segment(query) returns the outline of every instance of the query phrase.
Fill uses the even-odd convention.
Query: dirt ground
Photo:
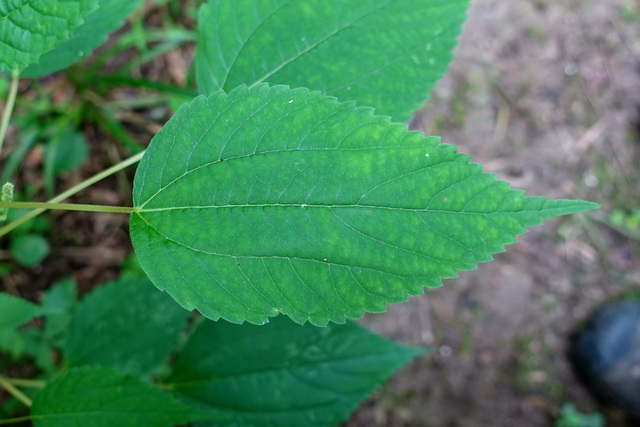
[[[639,163],[640,28],[639,24],[640,2],[624,0],[474,0],[451,70],[439,84],[431,100],[412,122],[412,128],[442,136],[443,143],[453,144],[500,178],[530,194],[557,198],[580,198],[601,203],[601,211],[546,222],[543,226],[535,227],[491,262],[471,271],[403,304],[391,306],[387,313],[367,316],[362,323],[385,336],[408,344],[433,346],[436,351],[405,368],[355,414],[347,426],[550,426],[559,414],[563,403],[572,402],[583,412],[602,411],[608,416],[607,425],[625,425],[619,412],[597,406],[573,374],[566,356],[569,333],[595,308],[609,300],[640,291],[640,248],[637,231],[610,224],[610,213],[617,209],[629,213],[640,206]]]

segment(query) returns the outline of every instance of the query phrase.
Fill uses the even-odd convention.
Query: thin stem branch
[[[14,385],[19,387],[42,388],[46,385],[46,381],[29,379],[17,378],[5,378],[6,381]]]
[[[13,396],[20,401],[25,405],[30,408],[32,406],[32,402],[30,398],[29,398],[8,381],[0,374],[0,386],[9,392]]]
[[[55,197],[49,200],[48,203],[59,203],[82,190],[107,177],[123,169],[140,161],[145,151],[139,153],[109,168],[78,184]],[[5,235],[22,224],[46,211],[48,209],[39,208],[33,210],[27,214],[1,228],[0,229],[0,236]]]
[[[2,148],[8,128],[9,123],[12,112],[14,107],[18,89],[19,77],[19,71],[15,69],[12,73],[10,88],[8,96],[2,116],[0,124],[0,153]]]
[[[31,420],[31,416],[22,416],[24,417],[19,417],[1,420],[0,421],[0,425],[4,425],[13,424],[25,421],[27,421]]]
[[[0,201],[0,208],[33,209],[65,210],[76,211],[94,212],[117,213],[124,213],[129,214],[133,212],[133,208],[129,207],[100,205],[82,204],[61,203],[39,202],[6,202]]]

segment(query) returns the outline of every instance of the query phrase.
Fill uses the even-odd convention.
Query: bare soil
[[[474,272],[461,272],[458,279],[446,280],[442,288],[434,289],[403,304],[391,306],[387,313],[367,316],[362,323],[381,334],[408,344],[433,346],[434,352],[401,371],[353,416],[348,426],[550,426],[559,415],[563,402],[574,402],[582,412],[602,411],[608,416],[608,425],[625,425],[624,416],[617,410],[599,406],[576,379],[566,356],[569,333],[595,309],[608,301],[640,292],[640,247],[636,233],[606,225],[613,209],[632,211],[640,206],[639,163],[640,157],[639,118],[640,72],[639,1],[548,0],[474,0],[451,70],[439,84],[430,101],[410,125],[415,129],[442,136],[442,142],[454,145],[503,180],[533,196],[542,195],[552,198],[581,198],[602,204],[600,212],[547,221],[519,238],[517,243]]]

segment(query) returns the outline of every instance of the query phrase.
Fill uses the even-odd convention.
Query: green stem
[[[31,420],[31,417],[29,416],[22,416],[24,417],[19,417],[15,418],[0,420],[0,425],[4,425],[17,423]]]
[[[7,132],[10,119],[15,103],[16,98],[18,89],[19,77],[19,71],[15,69],[12,73],[12,76],[10,88],[7,100],[0,124],[0,152],[1,152],[5,137]]]
[[[140,161],[145,151],[139,153],[109,168],[78,184],[57,196],[49,200],[48,203],[59,203],[82,190],[107,177],[127,167]],[[33,210],[27,214],[8,224],[0,229],[0,238],[29,220],[39,215],[47,209],[39,208]]]
[[[0,374],[0,386],[9,392],[13,396],[20,401],[25,405],[30,408],[32,404],[32,401],[12,384],[8,381]]]
[[[42,202],[6,202],[0,201],[0,208],[4,208],[8,209],[12,208],[21,209],[35,209],[64,210],[77,211],[94,212],[117,213],[125,213],[129,214],[133,212],[133,208],[129,207],[113,206],[100,205],[82,204],[58,203]]]
[[[41,380],[26,379],[20,378],[5,378],[6,381],[16,386],[23,387],[39,388],[43,388],[46,384],[46,382]]]

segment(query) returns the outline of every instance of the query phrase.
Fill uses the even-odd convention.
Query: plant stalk
[[[68,210],[73,211],[98,212],[111,213],[129,213],[133,212],[133,208],[129,207],[100,205],[82,204],[61,203],[39,202],[6,202],[0,201],[0,208],[4,208],[8,209],[12,208],[21,209]]]
[[[2,148],[8,128],[9,124],[10,118],[12,114],[16,99],[17,95],[19,79],[19,70],[15,70],[12,72],[10,88],[8,96],[2,116],[0,123],[0,153]]]
[[[127,167],[140,161],[145,151],[143,151],[111,167],[76,185],[57,196],[51,199],[46,203],[53,203],[51,204],[59,203],[82,190],[107,177]],[[0,238],[29,220],[39,215],[48,209],[46,208],[36,208],[27,214],[8,224],[0,229]]]
[[[46,384],[46,382],[41,380],[26,379],[20,378],[5,378],[6,381],[16,386],[22,387],[39,388],[43,388]]]
[[[29,398],[8,381],[0,374],[0,386],[9,392],[13,396],[17,399],[21,401],[24,405],[30,408],[32,406],[32,402],[30,398]]]

